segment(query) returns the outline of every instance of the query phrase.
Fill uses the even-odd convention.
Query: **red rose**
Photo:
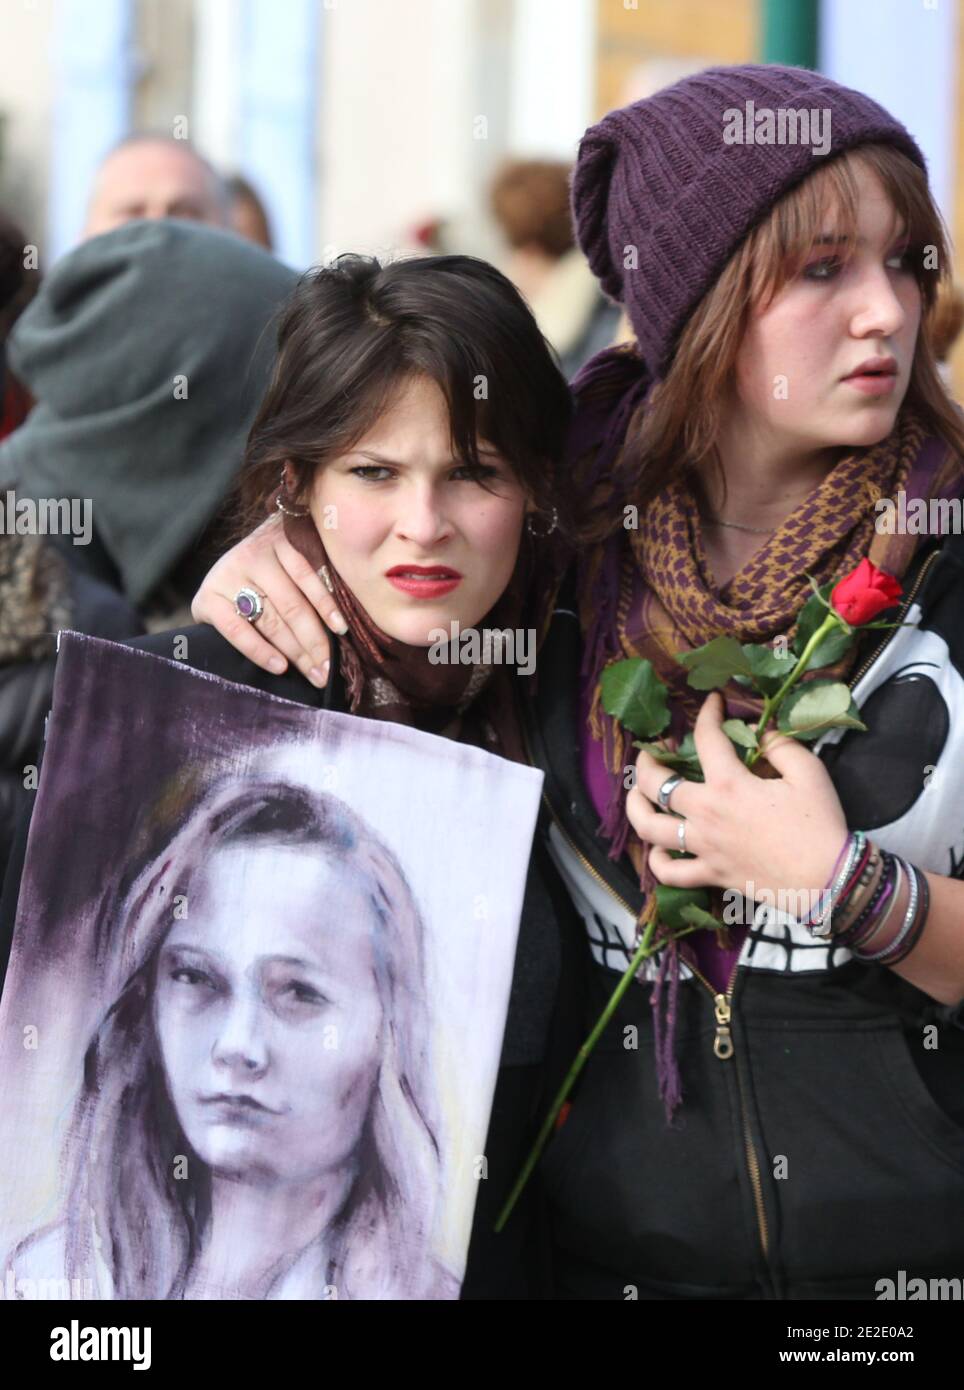
[[[893,605],[902,594],[902,587],[898,580],[880,570],[866,558],[862,558],[856,570],[837,583],[832,591],[830,601],[832,607],[850,626],[858,626],[870,622],[880,613]]]

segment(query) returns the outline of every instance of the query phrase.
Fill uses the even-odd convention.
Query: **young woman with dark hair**
[[[521,296],[498,270],[467,256],[413,258],[383,265],[373,257],[345,256],[303,277],[279,316],[277,364],[248,438],[242,481],[244,523],[271,512],[316,578],[323,573],[343,615],[323,690],[295,675],[268,676],[205,624],[132,641],[136,647],[302,703],[411,725],[521,762],[526,757],[518,712],[533,664],[518,659],[518,639],[532,647],[546,626],[558,550],[569,523],[560,462],[571,409],[567,387]],[[539,835],[529,867],[513,982],[463,1293],[467,1298],[541,1298],[551,1290],[541,1195],[535,1186],[504,1234],[494,1235],[495,1220],[579,1038],[580,1014],[567,997],[581,982],[582,931]],[[13,915],[26,832],[23,826],[11,860],[2,913],[8,929]],[[225,608],[239,623],[259,616],[263,595],[243,585]],[[445,826],[425,824],[444,866]],[[461,640],[467,629],[483,638],[475,654]],[[495,639],[506,632],[517,642],[511,653]]]

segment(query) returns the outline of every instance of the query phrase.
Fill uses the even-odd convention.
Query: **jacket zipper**
[[[925,561],[921,567],[911,590],[905,597],[898,612],[897,622],[902,622],[921,587],[925,578],[933,564],[940,556],[940,550],[935,550]],[[899,629],[895,628],[882,640],[856,673],[846,682],[852,690],[894,639]]]
[[[752,1136],[742,1080],[737,1068],[737,1086],[739,1097],[747,1167],[754,1199],[760,1245],[765,1261],[769,1260],[769,1239],[759,1162]],[[717,1026],[713,1045],[714,1055],[722,1061],[726,1061],[733,1057],[735,1051],[731,1031],[732,997],[738,970],[738,960],[734,965],[725,993],[720,993],[693,964],[688,967],[713,998]]]
[[[608,882],[581,852],[575,844],[561,823],[544,789],[543,799],[552,819],[574,854],[594,879],[634,918],[638,916],[631,906]]]
[[[691,964],[687,966],[713,998],[717,1026],[713,1046],[714,1054],[723,1062],[733,1057],[734,1049],[730,1025],[731,1021],[732,996],[739,963],[734,966],[725,994],[716,991],[703,974]],[[750,1129],[742,1083],[737,1070],[737,1082],[744,1136],[746,1161],[752,1189],[761,1247],[765,1260],[768,1259],[769,1241],[759,1164]],[[552,819],[575,855],[596,881],[632,916],[632,907],[605,879],[586,858],[574,843],[557,816],[544,789],[543,798]],[[524,739],[531,762],[531,754],[524,728]]]

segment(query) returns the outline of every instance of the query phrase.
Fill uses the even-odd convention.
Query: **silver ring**
[[[677,832],[679,845],[680,850],[685,853],[686,849],[685,837],[686,833],[686,823],[685,819],[679,819],[678,828]]]
[[[664,781],[660,787],[657,794],[657,801],[660,808],[665,811],[670,810],[669,803],[669,799],[676,787],[684,780],[682,776],[678,774],[673,774]]]
[[[263,615],[264,609],[263,595],[249,587],[242,587],[235,596],[234,601],[235,610],[238,614],[250,623],[254,623]]]
[[[327,565],[322,565],[318,572],[330,595],[334,593],[334,586]]]

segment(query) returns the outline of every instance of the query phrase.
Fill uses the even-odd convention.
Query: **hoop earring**
[[[294,518],[302,518],[308,515],[310,510],[309,508],[300,509],[293,508],[285,504],[283,499],[286,492],[286,483],[285,474],[283,468],[281,478],[280,489],[276,499],[276,508],[285,515]]]
[[[526,519],[526,529],[529,535],[534,538],[541,539],[545,538],[552,534],[557,528],[558,518],[557,508],[553,506],[551,516],[551,523],[546,531],[539,531],[534,528],[532,524],[532,519],[533,515],[531,512]]]

